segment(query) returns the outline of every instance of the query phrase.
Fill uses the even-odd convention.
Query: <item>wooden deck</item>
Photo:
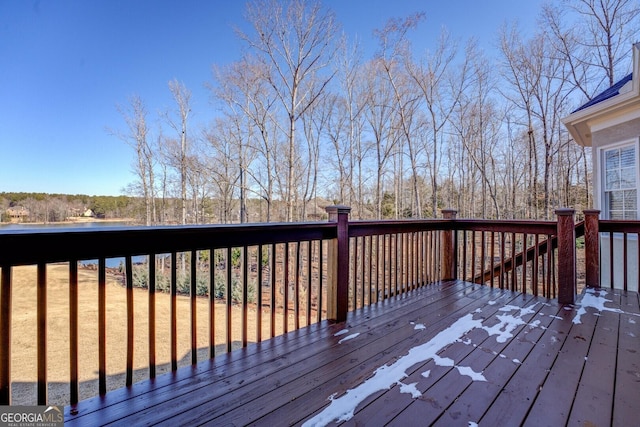
[[[340,418],[348,425],[485,425],[489,426],[538,425],[637,425],[640,414],[640,314],[638,293],[609,290],[581,295],[576,306],[561,306],[555,301],[453,280],[429,286],[402,297],[350,313],[347,322],[331,325],[323,322],[175,372],[77,404],[77,414],[72,416],[70,407],[65,408],[66,425],[126,424],[132,426],[152,424],[183,425],[294,425],[310,421],[310,425],[334,424]]]

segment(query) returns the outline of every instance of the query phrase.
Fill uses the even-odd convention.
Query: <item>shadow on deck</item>
[[[640,394],[640,314],[638,293],[615,290],[585,291],[574,306],[563,306],[554,300],[458,281],[438,283],[351,313],[346,322],[334,324],[324,322],[170,373],[78,403],[76,416],[71,414],[71,407],[65,407],[65,425],[143,424],[292,425],[324,425],[342,421],[352,425],[415,424],[417,419],[421,425],[522,425],[634,425],[638,420],[637,398]]]

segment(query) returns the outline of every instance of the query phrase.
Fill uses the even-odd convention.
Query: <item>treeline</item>
[[[124,196],[91,196],[79,194],[75,195],[19,192],[1,192],[0,197],[0,208],[3,222],[11,221],[7,211],[12,208],[24,208],[24,212],[27,216],[21,220],[27,222],[57,222],[64,221],[68,218],[78,217],[84,214],[87,210],[91,210],[96,216],[103,218],[136,218],[139,214],[141,203],[139,198]]]
[[[116,220],[124,220],[133,224],[145,224],[145,204],[142,198],[134,196],[99,196],[14,192],[1,192],[0,197],[0,222],[12,222],[11,212],[24,215],[12,219],[16,222],[53,223],[76,219],[84,215],[88,210],[99,219]],[[188,223],[219,223],[221,216],[227,215],[226,222],[240,222],[239,216],[225,213],[230,203],[208,198],[205,202],[199,202],[201,209],[195,212],[189,209],[189,216],[194,213],[195,217],[188,216]],[[181,200],[172,198],[156,201],[162,216],[161,224],[181,224]],[[266,203],[259,199],[247,199],[246,204],[247,219],[252,222],[260,222],[264,217],[266,210]],[[315,213],[308,213],[309,220],[323,220],[327,218],[324,208],[334,202],[322,199],[314,200],[316,206]],[[277,201],[271,209],[279,215],[283,215],[286,209],[283,203]],[[239,200],[231,200],[231,211],[238,212]],[[190,205],[194,202],[189,200]]]

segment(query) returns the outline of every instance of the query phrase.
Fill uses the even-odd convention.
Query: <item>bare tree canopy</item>
[[[557,0],[541,7],[538,30],[528,35],[517,24],[496,29],[496,52],[483,52],[475,40],[458,40],[443,27],[431,50],[415,49],[414,30],[428,24],[428,14],[419,11],[404,17],[393,17],[371,34],[377,49],[368,58],[357,43],[343,35],[333,12],[318,1],[292,0],[254,0],[247,3],[244,30],[236,33],[245,46],[236,62],[212,65],[211,102],[203,123],[194,123],[191,92],[177,79],[168,82],[174,108],[158,114],[158,127],[151,136],[149,115],[141,99],[134,97],[123,112],[127,131],[114,132],[134,149],[135,193],[145,199],[146,223],[215,221],[226,222],[315,220],[323,217],[323,206],[336,203],[352,205],[355,218],[406,218],[437,217],[443,207],[457,208],[461,217],[510,218],[550,218],[555,207],[572,206],[578,209],[590,207],[591,155],[573,142],[560,121],[582,102],[624,75],[640,22],[639,2],[630,0]]]
[[[294,200],[298,197],[294,178],[299,149],[297,140],[296,123],[317,101],[325,93],[325,89],[335,74],[328,71],[336,52],[335,42],[337,27],[333,13],[324,9],[319,2],[312,3],[301,0],[282,2],[274,0],[261,0],[248,3],[246,18],[253,28],[253,34],[238,33],[269,71],[265,77],[272,87],[286,114],[286,118],[282,124],[287,144],[285,192],[284,196],[287,209],[286,220],[293,220]]]

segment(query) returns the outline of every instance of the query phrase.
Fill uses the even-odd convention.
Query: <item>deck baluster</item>
[[[0,405],[9,405],[11,402],[11,382],[10,380],[11,350],[11,275],[12,267],[6,263],[1,266],[2,274],[0,284]]]
[[[70,370],[70,401],[71,405],[77,404],[79,400],[79,380],[78,357],[78,304],[78,260],[71,260],[69,263],[69,318]]]
[[[148,353],[149,361],[149,377],[152,379],[156,377],[156,336],[155,332],[156,324],[156,306],[155,302],[156,282],[156,257],[154,253],[148,255],[149,273],[148,300],[148,329],[149,339],[148,337],[149,345]]]
[[[452,280],[458,278],[455,269],[455,259],[458,255],[454,253],[455,246],[453,229],[453,225],[451,228],[442,232],[441,255],[441,280]],[[443,209],[442,212],[444,219],[455,221],[456,217],[457,211],[453,209]]]

